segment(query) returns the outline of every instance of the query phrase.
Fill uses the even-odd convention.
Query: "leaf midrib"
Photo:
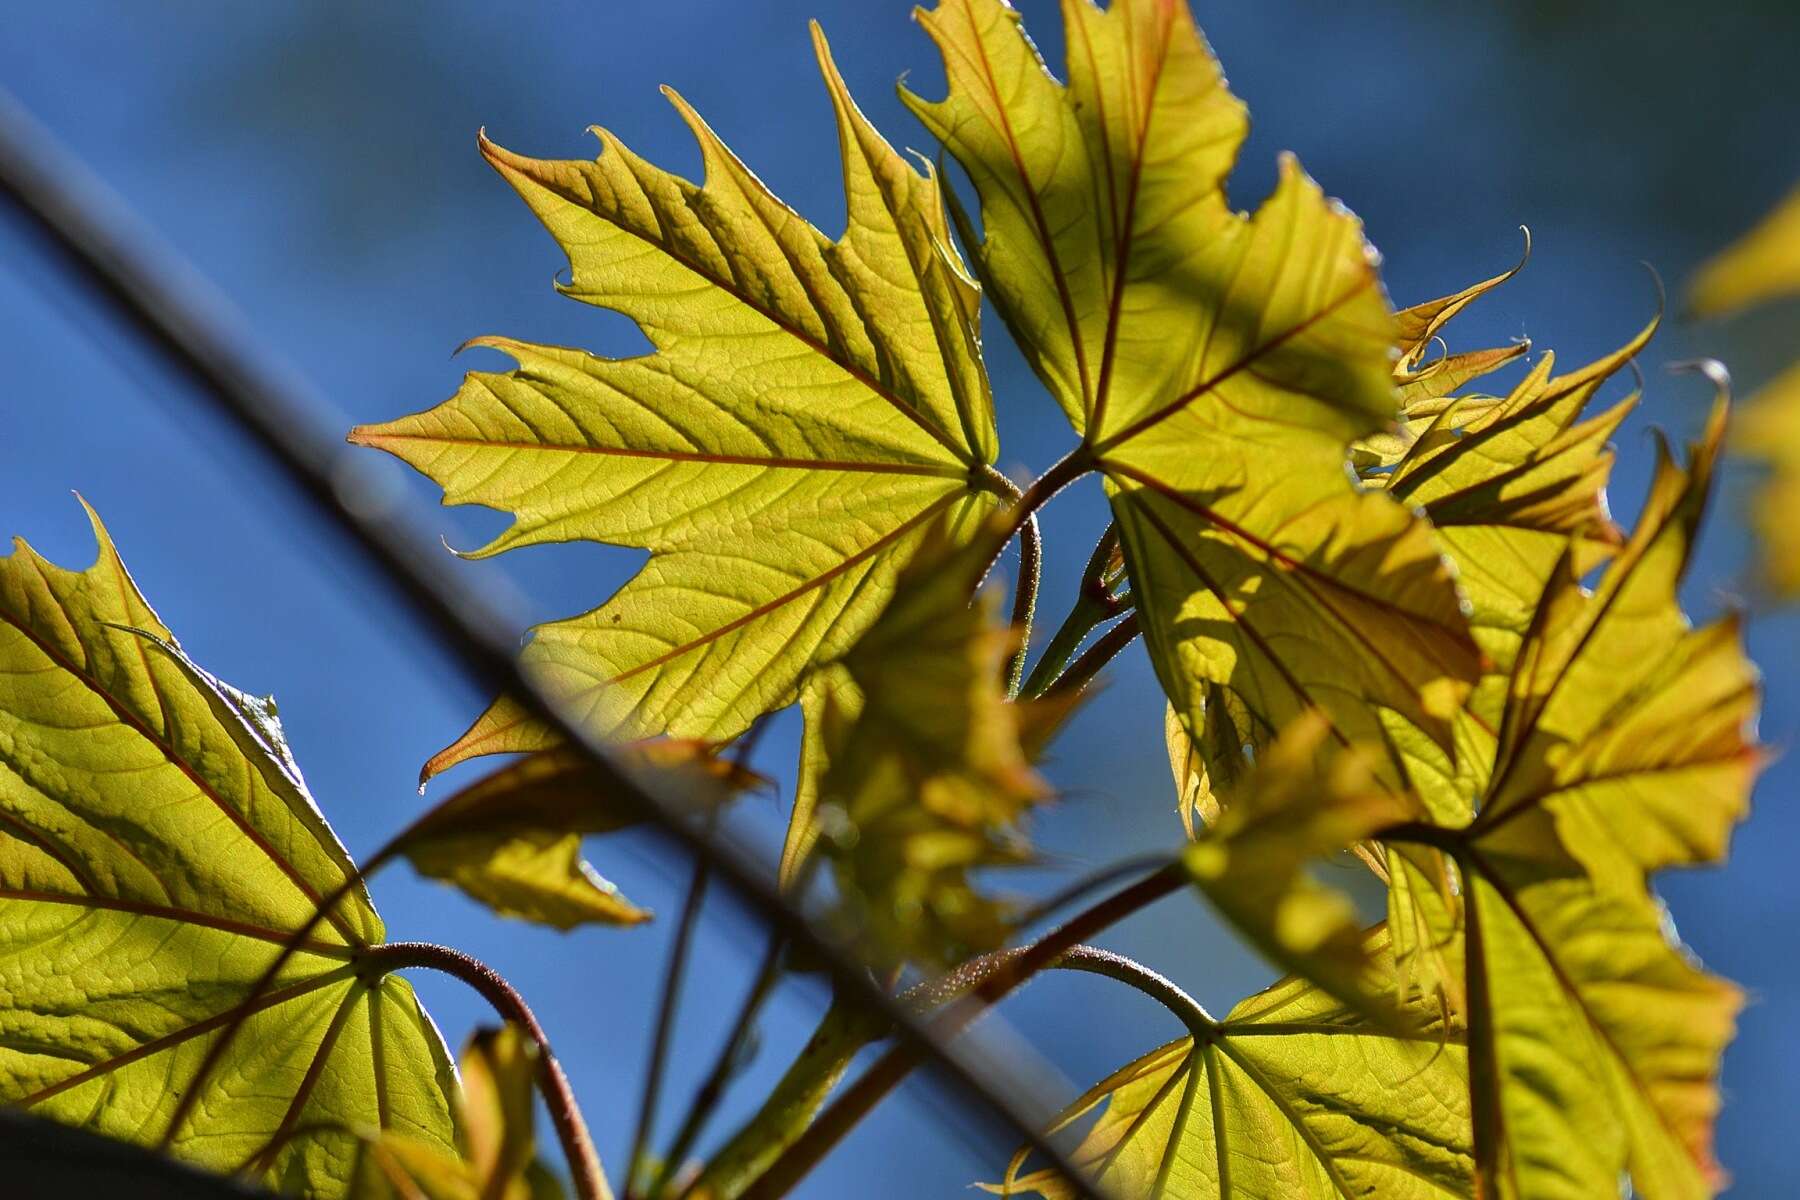
[[[978,457],[972,449],[964,448],[920,411],[868,373],[862,366],[832,352],[830,347],[777,312],[772,312],[739,288],[736,281],[725,279],[676,250],[666,242],[597,210],[593,205],[561,187],[553,185],[508,163],[504,169],[528,179],[533,185],[557,195],[589,215],[651,247],[675,263],[767,320],[771,326],[794,338],[824,360],[832,363],[918,427],[963,464],[973,468]],[[818,241],[826,246],[834,245],[801,217],[795,214]],[[670,174],[678,183],[685,183],[696,196],[705,190]],[[803,291],[809,291],[804,282],[799,282]]]
[[[700,451],[685,451],[499,440],[444,434],[369,432],[358,430],[349,439],[355,444],[385,449],[388,443],[413,442],[484,449],[633,458],[715,465],[738,465],[772,469],[793,469],[853,473],[898,474],[963,479],[970,477],[967,468],[951,465],[918,464],[876,460],[861,461],[772,456],[737,455]]]
[[[1479,877],[1492,888],[1528,935],[1559,984],[1564,995],[1604,1047],[1658,1124],[1679,1149],[1683,1159],[1698,1170],[1700,1166],[1692,1162],[1685,1139],[1679,1131],[1671,1127],[1666,1114],[1654,1100],[1630,1059],[1624,1054],[1608,1030],[1591,1011],[1580,991],[1566,973],[1562,965],[1508,883],[1502,879],[1475,844],[1465,846],[1464,860],[1467,864],[1479,866]]]

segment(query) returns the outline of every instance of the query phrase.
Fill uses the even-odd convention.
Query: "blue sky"
[[[698,156],[656,85],[675,85],[779,195],[833,234],[844,215],[827,101],[812,66],[804,20],[820,17],[858,102],[896,142],[924,147],[925,135],[893,98],[898,76],[936,96],[942,76],[904,4],[875,0],[389,5],[140,6],[123,0],[19,7],[0,46],[0,80],[241,306],[262,337],[315,381],[340,427],[422,409],[449,395],[466,366],[451,350],[485,332],[627,354],[643,343],[627,322],[555,296],[556,247],[475,154],[475,130],[541,157],[592,153],[584,126],[602,122],[656,163],[691,172]],[[1399,303],[1435,296],[1511,265],[1527,223],[1537,246],[1526,272],[1457,322],[1460,347],[1525,337],[1574,364],[1627,339],[1657,306],[1647,261],[1675,291],[1703,255],[1737,234],[1800,174],[1800,76],[1781,56],[1800,36],[1790,5],[1593,4],[1508,6],[1267,0],[1196,9],[1254,123],[1231,196],[1243,208],[1265,195],[1284,148],[1365,219]],[[84,305],[13,227],[0,225],[0,340],[7,368],[0,439],[0,532],[23,535],[57,561],[85,565],[92,546],[71,488],[102,512],[144,589],[199,662],[241,687],[274,694],[315,794],[354,852],[367,853],[418,809],[417,764],[461,730],[480,705],[404,615],[205,413]],[[1710,966],[1744,982],[1754,998],[1727,1067],[1719,1152],[1750,1196],[1787,1178],[1785,1129],[1800,1104],[1800,963],[1785,950],[1800,922],[1800,816],[1787,801],[1800,768],[1781,760],[1765,776],[1730,870],[1695,872],[1664,885],[1682,932]],[[634,1116],[653,1001],[671,925],[564,936],[492,920],[452,892],[393,872],[374,891],[395,936],[453,941],[504,969],[534,1002],[568,1064],[609,1165],[621,1163]],[[1051,773],[1065,795],[1038,830],[1058,866],[1077,871],[1178,837],[1161,743],[1161,700],[1142,654],[1130,654],[1057,750]],[[1620,437],[1614,511],[1630,516],[1647,481],[1652,424],[1680,439],[1698,430],[1707,393],[1659,365],[1705,352],[1727,358],[1747,391],[1800,345],[1800,308],[1790,305],[1726,324],[1670,324],[1643,357],[1647,400]],[[942,1120],[943,1101],[917,1087],[876,1115],[801,1191],[810,1196],[955,1194],[998,1167]],[[1070,1079],[1083,1084],[1175,1032],[1147,1003],[1086,978],[1039,982],[1006,1008],[1007,1019]],[[1747,473],[1730,472],[1686,596],[1697,616],[1748,605],[1753,649],[1769,676],[1764,735],[1784,748],[1800,723],[1794,620],[1755,598],[1740,523]],[[1272,974],[1185,896],[1115,931],[1111,945],[1153,963],[1221,1010]],[[762,945],[753,919],[716,903],[703,924],[669,1091],[677,1113],[733,1012]],[[538,621],[591,608],[636,567],[637,555],[588,545],[535,549],[458,567]],[[1065,448],[1066,425],[990,320],[988,342],[1008,471],[1042,469]],[[595,861],[635,899],[672,915],[687,871],[635,834],[595,844]],[[1051,506],[1046,604],[1054,614],[1106,518],[1095,488]],[[817,1015],[821,996],[804,984],[782,992],[734,1114],[778,1073]],[[486,1014],[453,983],[418,981],[453,1043]],[[427,511],[451,545],[476,545],[505,522],[491,512]],[[794,750],[795,722],[778,721],[758,762],[786,780]],[[1052,62],[1061,55],[1054,3],[1020,5]],[[752,798],[742,822],[751,837],[777,836],[781,807]],[[435,503],[432,487],[395,472],[409,496]]]

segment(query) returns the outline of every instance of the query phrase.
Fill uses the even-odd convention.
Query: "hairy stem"
[[[1092,469],[1091,457],[1087,447],[1083,445],[1077,447],[1055,463],[1028,486],[1016,500],[1006,518],[1006,538],[1018,533],[1036,512],[1064,489]]]
[[[1139,636],[1141,631],[1138,613],[1134,611],[1100,637],[1043,692],[1044,697],[1076,693],[1084,690],[1107,664]]]
[[[1163,851],[1130,857],[1101,868],[1078,880],[1027,910],[1016,919],[1016,927],[1022,929],[1031,927],[1058,911],[1093,893],[1127,878],[1167,868],[1179,862],[1180,854]]]
[[[1020,693],[1040,587],[1043,550],[1042,534],[1036,515],[1031,514],[1021,529],[1019,576],[1015,588],[1012,623],[1019,644],[1004,666],[1004,680],[1008,698],[1016,698]]]
[[[1182,887],[1186,876],[1173,863],[1088,909],[1037,942],[1013,952],[984,973],[968,993],[954,1002],[930,1024],[933,1041],[952,1038],[998,1001],[1062,956],[1065,952],[1127,916]],[[905,1042],[892,1047],[824,1110],[799,1138],[742,1195],[744,1200],[774,1200],[787,1194],[882,1099],[922,1061],[916,1046]]]
[[[540,1048],[536,1082],[551,1117],[580,1200],[612,1200],[612,1193],[565,1073],[553,1053],[546,1034],[521,995],[493,969],[460,951],[431,943],[395,942],[369,948],[358,956],[359,963],[379,974],[409,968],[431,969],[459,979],[483,996],[503,1018],[517,1025]]]
[[[1178,986],[1159,973],[1123,955],[1089,946],[1079,945],[1071,948],[1049,966],[1053,969],[1077,971],[1100,975],[1131,986],[1163,1004],[1168,1010],[1185,1024],[1197,1039],[1209,1038],[1217,1029],[1217,1023],[1197,1001]]]
[[[1052,686],[1093,630],[1130,607],[1130,599],[1113,594],[1118,581],[1110,569],[1118,544],[1117,522],[1110,524],[1097,543],[1083,572],[1074,604],[1021,689],[1021,694],[1028,698],[1042,695]]]

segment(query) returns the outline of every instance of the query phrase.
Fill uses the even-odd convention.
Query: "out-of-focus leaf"
[[[1738,418],[1738,439],[1747,454],[1767,464],[1770,473],[1753,500],[1754,521],[1765,551],[1759,568],[1770,587],[1786,600],[1800,597],[1800,521],[1794,518],[1800,511],[1800,363],[1796,363],[1762,388],[1747,404]]]
[[[1292,977],[1239,1004],[1223,1021],[1205,1020],[1192,1034],[1165,1045],[1103,1080],[1063,1111],[1058,1128],[1101,1110],[1072,1155],[1107,1194],[1128,1200],[1264,1197],[1324,1200],[1352,1197],[1465,1198],[1472,1192],[1466,1056],[1460,1031],[1433,1024],[1424,1013],[1418,1026],[1401,1035],[1370,1026],[1356,1013],[1307,981]],[[992,1193],[1063,1200],[1076,1194],[1053,1169],[1025,1173],[1022,1153]],[[1371,970],[1391,971],[1380,931],[1368,936]]]
[[[629,925],[649,919],[650,913],[631,904],[581,856],[581,837],[615,831],[633,822],[586,756],[564,749],[536,753],[489,775],[450,797],[410,827],[400,842],[406,857],[420,873],[452,884],[500,914],[566,929],[589,923]],[[722,803],[729,793],[766,782],[700,743],[663,740],[621,747],[620,762],[628,768],[658,771],[668,792],[706,807]]]
[[[404,980],[359,969],[358,953],[384,940],[383,926],[362,887],[352,888],[246,1012],[251,991],[284,945],[355,872],[281,741],[272,705],[225,688],[187,657],[141,595],[97,516],[98,561],[83,573],[61,569],[20,542],[0,568],[0,1101],[130,1142],[162,1146],[178,1158],[221,1172],[241,1169],[276,1190],[319,1197],[345,1196],[370,1183],[355,1170],[356,1127],[391,1130],[446,1149],[452,1145],[455,1080],[440,1038]],[[242,1012],[245,1021],[203,1081],[195,1077],[225,1026]]]
[[[1149,649],[1160,679],[1189,731],[1201,737],[1205,688],[1229,686],[1263,725],[1279,730],[1310,708],[1324,711],[1342,742],[1379,741],[1376,706],[1394,709],[1447,744],[1451,714],[1480,671],[1459,598],[1427,524],[1385,495],[1360,492],[1344,467],[1347,445],[1395,420],[1394,350],[1399,334],[1358,223],[1285,157],[1276,191],[1253,218],[1232,212],[1222,188],[1245,131],[1244,107],[1230,94],[1185,4],[1119,0],[1103,11],[1085,0],[1065,4],[1068,85],[1055,81],[1000,0],[945,0],[920,19],[943,53],[950,88],[944,102],[907,101],[967,170],[981,197],[982,239],[975,258],[995,303],[1084,440],[1081,453],[1107,480]]]
[[[1006,906],[978,891],[968,873],[975,868],[1024,862],[1028,852],[1017,825],[1029,807],[1047,794],[1022,749],[1018,709],[1006,701],[1000,670],[1018,635],[995,622],[990,593],[968,600],[988,553],[980,543],[956,553],[936,538],[906,570],[887,609],[843,661],[846,675],[863,699],[854,717],[828,703],[821,735],[828,749],[829,767],[820,785],[822,824],[844,898],[877,944],[895,955],[937,967],[998,946],[1007,933]]]
[[[1800,508],[1800,363],[1781,374],[1753,396],[1738,419],[1740,452],[1769,465],[1769,478],[1754,499],[1754,519],[1766,551],[1759,569],[1774,593],[1790,601],[1800,596],[1800,524],[1793,516]],[[1798,187],[1755,229],[1704,265],[1690,288],[1690,309],[1697,315],[1719,315],[1781,296],[1800,293],[1800,191]]]
[[[135,1200],[269,1200],[272,1193],[191,1166],[137,1146],[39,1118],[22,1111],[0,1106],[0,1161],[4,1161],[8,1195],[19,1200],[128,1196]]]
[[[532,208],[571,260],[566,295],[631,316],[655,346],[654,354],[619,360],[503,339],[479,339],[518,361],[510,373],[474,372],[451,400],[426,413],[352,431],[351,440],[391,451],[444,486],[447,503],[478,503],[513,513],[515,524],[477,554],[576,539],[649,549],[650,561],[621,591],[588,614],[540,627],[523,654],[526,667],[590,729],[628,739],[664,735],[722,741],[741,733],[758,715],[793,702],[811,667],[843,655],[880,611],[899,565],[933,522],[968,531],[1007,488],[990,466],[996,452],[991,400],[979,355],[977,292],[951,248],[936,181],[901,159],[855,109],[815,30],[817,52],[837,116],[849,217],[848,231],[833,243],[775,198],[682,101],[670,95],[700,144],[706,181],[699,187],[647,164],[602,130],[599,160],[552,162],[518,156],[483,139],[481,152]],[[474,755],[545,748],[547,731],[505,699],[426,766],[427,776]]]
[[[779,864],[778,880],[783,889],[795,886],[818,837],[818,808],[821,784],[830,770],[832,749],[823,730],[828,710],[836,721],[854,721],[862,711],[863,695],[842,665],[835,664],[813,673],[802,687],[799,706],[803,724],[794,802]]]
[[[1751,231],[1703,265],[1690,286],[1689,309],[1695,316],[1715,316],[1800,291],[1800,187],[1795,189]]]
[[[539,1048],[511,1024],[500,1029],[479,1029],[471,1038],[460,1059],[464,1101],[460,1153],[448,1153],[440,1146],[389,1133],[372,1144],[369,1152],[398,1194],[428,1200],[562,1200],[562,1186],[535,1153],[533,1076],[538,1068]]]
[[[1312,878],[1307,869],[1318,858],[1351,847],[1376,831],[1412,817],[1405,798],[1378,782],[1374,765],[1381,760],[1377,748],[1337,750],[1322,714],[1306,714],[1275,740],[1215,823],[1185,851],[1184,860],[1189,875],[1213,904],[1277,964],[1306,976],[1343,1000],[1384,1016],[1387,1006],[1365,988],[1367,943],[1349,896]]]

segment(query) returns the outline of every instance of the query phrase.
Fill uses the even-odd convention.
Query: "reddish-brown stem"
[[[1186,878],[1178,864],[1172,864],[1091,907],[1040,940],[1009,955],[982,978],[967,994],[947,1007],[929,1027],[932,1041],[940,1043],[958,1035],[975,1019],[1037,973],[1049,967],[1073,947],[1181,887]],[[917,1048],[910,1041],[895,1044],[821,1113],[798,1139],[743,1193],[740,1200],[775,1200],[788,1194],[828,1152],[923,1060]]]
[[[502,1017],[518,1026],[540,1048],[536,1083],[548,1109],[580,1200],[614,1200],[566,1075],[551,1050],[547,1036],[522,996],[497,971],[458,950],[430,943],[396,942],[372,947],[358,956],[358,963],[379,974],[418,967],[446,973],[471,987],[486,999]]]
[[[1076,448],[1059,460],[1029,485],[1015,501],[1007,518],[1006,535],[1008,539],[1020,530],[1035,513],[1065,488],[1092,469],[1092,461],[1087,447],[1083,445]]]

